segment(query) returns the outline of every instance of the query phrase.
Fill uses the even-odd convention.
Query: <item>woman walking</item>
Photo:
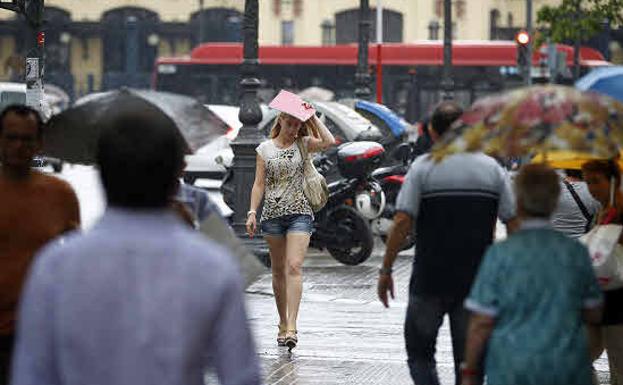
[[[290,350],[298,344],[297,329],[297,320],[302,291],[302,265],[309,244],[312,228],[313,212],[303,192],[303,158],[299,147],[304,146],[308,153],[321,151],[334,144],[334,137],[322,122],[314,115],[304,122],[293,116],[282,112],[277,118],[271,130],[270,137],[256,148],[257,154],[255,179],[251,194],[250,209],[247,215],[246,227],[248,235],[252,237],[257,230],[256,211],[263,197],[264,201],[261,219],[261,230],[269,247],[272,271],[272,282],[279,318],[278,345],[287,346]]]
[[[590,385],[591,369],[584,323],[598,324],[601,317],[602,294],[592,269],[586,248],[576,241],[551,228],[550,218],[559,200],[560,186],[559,177],[554,170],[541,164],[524,165],[514,180],[518,215],[521,221],[520,229],[505,240],[490,247],[483,259],[477,276],[465,305],[472,313],[466,339],[465,361],[461,371],[461,385],[481,384],[483,372],[480,367],[481,357],[486,356],[484,369],[488,385]]]
[[[612,385],[623,385],[623,288],[604,291],[604,310],[603,319],[600,326],[589,327],[589,345],[593,361],[598,358],[604,350],[607,352],[609,364],[611,381]],[[611,224],[623,224],[623,193],[620,189],[621,181],[621,174],[618,164],[611,160],[592,160],[582,165],[582,171],[590,193],[601,205],[601,210],[597,215],[596,223],[600,225]],[[618,243],[623,244],[621,238]]]

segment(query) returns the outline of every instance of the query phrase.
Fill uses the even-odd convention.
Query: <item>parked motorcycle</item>
[[[380,216],[372,221],[371,226],[373,233],[379,236],[384,243],[386,243],[396,210],[396,201],[413,157],[413,149],[411,145],[407,143],[403,143],[396,147],[393,153],[393,158],[401,163],[395,165],[376,169],[371,173],[371,177],[379,183],[385,195],[385,206],[383,211]],[[407,237],[404,244],[402,245],[401,250],[405,250],[413,247],[416,239],[412,231]]]
[[[380,184],[372,179],[370,175],[371,171],[379,165],[383,158],[384,150],[383,146],[375,142],[353,142],[341,145],[338,149],[337,154],[338,170],[342,178],[329,184],[329,196],[327,204],[322,210],[315,214],[314,228],[310,243],[311,247],[322,249],[326,248],[333,257],[340,262],[347,265],[357,265],[368,259],[372,252],[374,242],[372,232],[369,225],[369,221],[383,212],[385,204],[385,196]],[[333,164],[326,155],[320,154],[313,160],[320,173],[326,173],[333,168]]]

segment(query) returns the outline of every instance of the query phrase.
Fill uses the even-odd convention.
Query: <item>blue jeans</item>
[[[302,214],[294,214],[290,215],[286,215],[279,217],[269,219],[261,222],[261,230],[264,235],[273,236],[284,236],[288,233],[306,233],[310,235],[312,234],[312,218],[310,215]]]
[[[450,321],[450,326],[455,369],[455,384],[460,385],[459,365],[463,361],[469,313],[463,306],[463,298],[422,297],[410,294],[405,323],[405,338],[408,361],[411,376],[415,385],[440,385],[436,368],[435,354],[438,331],[442,324],[444,315],[448,314]],[[477,383],[482,384],[482,376]],[[482,366],[478,372],[483,373]]]

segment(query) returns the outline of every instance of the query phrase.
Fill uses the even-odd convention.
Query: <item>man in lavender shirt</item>
[[[154,108],[147,108],[132,97],[122,97],[99,123],[101,130],[97,159],[108,202],[105,216],[87,234],[70,236],[65,242],[48,246],[36,259],[24,292],[20,309],[12,381],[13,385],[196,385],[203,384],[206,371],[212,368],[223,385],[255,385],[261,382],[258,362],[246,317],[241,280],[234,258],[226,251],[187,226],[167,207],[175,194],[183,165],[184,150],[173,122]]]

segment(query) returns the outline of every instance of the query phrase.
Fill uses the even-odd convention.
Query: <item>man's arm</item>
[[[412,163],[407,173],[403,184],[396,200],[396,213],[394,217],[394,221],[386,243],[386,250],[383,264],[380,270],[377,288],[377,293],[384,306],[388,307],[387,291],[394,299],[393,279],[391,275],[391,269],[399,251],[404,243],[405,238],[413,228],[413,221],[417,216],[419,209],[421,190],[420,172],[426,168],[425,159],[420,157]]]
[[[494,327],[495,321],[499,311],[500,305],[503,301],[502,296],[504,290],[502,283],[505,276],[504,272],[509,270],[505,267],[504,257],[507,253],[500,254],[500,243],[490,247],[483,258],[479,270],[468,297],[465,301],[465,306],[471,313],[466,338],[464,362],[462,366],[462,385],[468,385],[475,383],[477,379],[482,377],[482,373],[477,372],[483,368],[479,367],[485,349]]]
[[[582,317],[585,323],[592,325],[598,325],[602,322],[603,308],[600,304],[599,306],[584,308],[582,311]]]
[[[387,294],[388,290],[393,300],[394,296],[393,279],[391,274],[393,264],[407,236],[412,228],[412,219],[410,215],[404,212],[399,211],[395,214],[393,224],[386,243],[386,250],[381,270],[379,276],[377,288],[379,298],[385,307],[388,307],[388,299]]]
[[[81,224],[79,202],[76,194],[72,187],[67,183],[63,181],[63,188],[57,193],[61,195],[59,200],[61,203],[66,220],[64,227],[63,233],[79,229]]]
[[[247,320],[243,296],[243,290],[238,276],[233,269],[225,271],[229,276],[226,280],[221,296],[220,310],[212,330],[210,341],[206,341],[210,346],[210,356],[213,360],[217,375],[222,385],[261,385],[260,369],[254,343]]]
[[[207,219],[203,220],[200,224],[199,230],[209,238],[225,247],[232,255],[236,257],[236,261],[244,280],[245,287],[247,287],[261,275],[265,273],[267,269],[254,254],[249,251],[223,218],[218,215],[210,215]]]
[[[603,294],[593,270],[591,259],[587,248],[581,247],[580,249],[581,253],[577,260],[582,262],[581,278],[575,280],[577,284],[583,286],[582,301],[583,301],[582,312],[582,318],[587,324],[596,325],[602,322],[603,310],[603,303],[604,301]]]
[[[487,315],[473,312],[470,318],[466,339],[464,362],[461,367],[462,375],[462,385],[472,384],[479,374],[479,364],[487,344],[495,325],[495,319]]]
[[[55,385],[61,384],[55,360],[57,356],[54,346],[54,327],[55,323],[53,298],[54,292],[54,279],[59,279],[45,266],[50,264],[46,256],[40,255],[34,264],[22,294],[18,319],[16,343],[13,360],[11,385],[36,385],[40,384]]]
[[[500,180],[500,198],[498,208],[498,216],[503,223],[505,224],[507,232],[510,235],[519,229],[520,223],[516,213],[516,202],[509,173],[500,166],[498,164],[498,168]]]
[[[519,218],[520,217],[513,217],[505,222],[505,225],[507,230],[507,234],[512,234],[518,230],[520,226],[521,222]]]

